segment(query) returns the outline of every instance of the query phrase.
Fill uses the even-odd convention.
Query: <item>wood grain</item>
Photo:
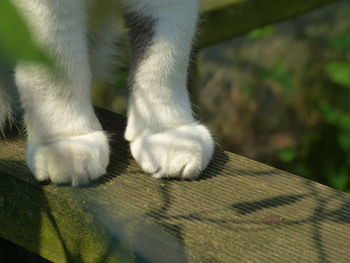
[[[217,148],[214,159],[198,181],[155,180],[143,173],[129,154],[128,145],[122,138],[126,120],[119,115],[100,109],[95,109],[104,127],[110,134],[113,153],[107,176],[85,188],[74,188],[67,186],[39,185],[29,173],[24,162],[25,138],[13,134],[7,141],[0,141],[0,236],[28,249],[54,262],[183,262],[347,262],[350,256],[350,197],[346,194]]]

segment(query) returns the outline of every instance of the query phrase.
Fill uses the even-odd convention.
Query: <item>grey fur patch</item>
[[[126,22],[125,20],[126,25],[129,29],[129,35],[131,47],[132,65],[134,69],[136,68],[139,63],[147,57],[147,49],[151,46],[155,33],[155,24],[156,22],[154,18],[146,16],[142,16],[135,12],[130,12],[125,14]]]

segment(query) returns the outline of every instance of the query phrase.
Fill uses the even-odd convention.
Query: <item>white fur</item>
[[[48,143],[36,143],[32,141],[29,142],[27,153],[27,159],[29,168],[36,178],[37,180],[42,181],[49,179],[54,183],[70,183],[74,186],[86,184],[90,181],[98,178],[106,173],[106,168],[109,161],[109,147],[107,139],[103,132],[95,132],[84,135],[64,137],[50,140]]]
[[[213,152],[213,141],[208,130],[203,126],[197,124],[193,116],[186,86],[187,82],[187,73],[192,43],[197,19],[198,7],[198,0],[179,0],[175,1],[165,0],[125,0],[127,7],[130,11],[138,12],[146,16],[152,17],[157,21],[152,45],[149,49],[147,59],[143,60],[137,69],[134,78],[128,112],[128,123],[125,138],[131,142],[131,148],[133,156],[144,170],[158,178],[165,177],[195,178],[208,164]]]
[[[109,148],[101,126],[94,113],[91,103],[90,88],[92,75],[90,69],[86,34],[87,30],[87,2],[83,0],[13,0],[22,11],[32,29],[38,43],[48,50],[50,55],[54,57],[62,71],[57,75],[40,66],[31,64],[19,64],[16,69],[16,81],[21,98],[22,105],[25,110],[25,119],[28,135],[28,142],[27,163],[38,180],[50,179],[54,182],[61,183],[83,184],[104,174],[106,168],[108,164]]]
[[[209,131],[202,125],[194,123],[179,127],[175,129],[155,133],[146,131],[131,143],[131,152],[144,171],[151,174],[156,178],[167,178],[176,177],[186,179],[191,179],[197,177],[203,171],[210,161],[213,151],[213,144]]]
[[[198,1],[194,0],[177,0],[175,5],[172,1],[160,0],[129,1],[127,0],[129,4],[135,4],[137,11],[157,19],[153,44],[150,48],[148,58],[142,61],[135,75],[129,105],[128,117],[129,117],[125,138],[130,141],[135,140],[146,129],[150,129],[156,132],[176,128],[181,125],[188,124],[195,122],[192,112],[188,94],[186,87],[187,83],[187,73],[192,43],[197,17]]]
[[[88,44],[88,9],[93,0],[12,0],[17,6],[30,26],[38,44],[47,49],[50,55],[55,59],[62,70],[58,76],[42,66],[33,64],[19,64],[16,69],[16,80],[25,114],[25,121],[28,133],[27,163],[37,180],[51,179],[55,183],[70,183],[74,185],[83,184],[102,175],[108,164],[109,149],[106,137],[95,115],[91,104],[90,91],[91,80],[97,71],[96,65],[105,72],[103,63],[108,55],[113,54],[112,39],[109,35],[100,36],[101,42],[94,51]],[[141,61],[134,73],[132,91],[128,112],[128,122],[125,138],[131,142],[132,154],[143,169],[157,177],[169,177],[192,178],[197,176],[207,165],[213,153],[213,142],[208,130],[194,120],[186,87],[188,65],[198,12],[198,0],[122,0],[127,12],[135,12],[140,15],[150,17],[155,21],[154,36],[152,44],[148,49],[146,58]],[[94,66],[90,66],[89,55],[91,55]]]

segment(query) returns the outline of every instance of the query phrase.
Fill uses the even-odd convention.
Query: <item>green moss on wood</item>
[[[128,153],[128,145],[123,139],[125,118],[101,109],[96,112],[108,133],[112,135],[111,142],[113,151],[107,176],[85,188],[60,187],[51,185],[38,185],[33,179],[24,163],[25,140],[18,136],[7,142],[0,140],[0,236],[55,262],[249,262],[253,258],[258,262],[348,262],[350,255],[350,196],[327,187],[227,152],[217,148],[212,162],[198,181],[176,181],[156,180],[144,174]]]

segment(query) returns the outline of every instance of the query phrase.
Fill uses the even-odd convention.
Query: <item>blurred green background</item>
[[[350,1],[342,1],[279,24],[271,25],[254,30],[245,35],[206,49],[201,52],[199,63],[199,80],[194,93],[198,102],[199,116],[209,124],[221,145],[226,149],[254,159],[350,193]]]
[[[211,129],[216,139],[225,149],[333,187],[350,193],[350,1],[342,1],[281,23],[258,28],[244,35],[201,50],[198,60],[197,75],[190,89],[198,118],[204,121]],[[94,98],[96,104],[125,115],[127,100],[126,82],[127,78],[127,67],[119,70],[118,83],[112,86],[100,85],[95,89]]]

